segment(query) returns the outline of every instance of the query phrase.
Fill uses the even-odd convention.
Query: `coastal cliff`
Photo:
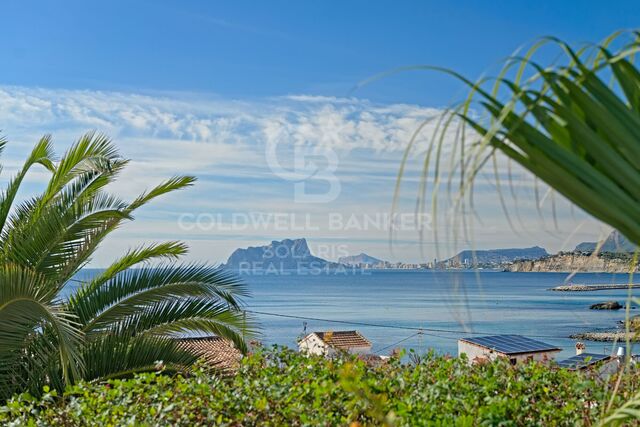
[[[594,255],[589,253],[573,252],[562,252],[557,254],[548,256],[535,260],[527,260],[517,261],[505,266],[505,271],[516,272],[595,272],[618,273],[628,273],[631,262],[631,256],[626,254],[617,254],[605,253]],[[636,266],[635,271],[640,271]]]

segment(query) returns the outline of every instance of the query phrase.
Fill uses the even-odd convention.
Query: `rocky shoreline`
[[[595,291],[602,290],[640,288],[640,284],[593,284],[589,285],[581,284],[572,284],[568,285],[562,285],[548,289],[552,291],[573,292]]]
[[[604,342],[611,342],[615,341],[620,342],[626,342],[626,335],[624,331],[616,330],[610,331],[588,332],[573,334],[568,337],[572,339],[591,341]],[[629,332],[629,340],[635,342],[640,341],[640,335],[636,332]]]

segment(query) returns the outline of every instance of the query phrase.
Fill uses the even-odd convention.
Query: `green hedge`
[[[286,349],[272,349],[246,358],[236,376],[222,378],[199,371],[188,377],[150,374],[99,384],[82,384],[69,388],[62,397],[50,391],[38,399],[23,394],[11,400],[0,410],[0,424],[29,425],[240,425],[407,425],[459,426],[492,425],[588,425],[602,416],[616,378],[604,382],[584,373],[577,373],[532,363],[515,367],[499,362],[469,367],[464,360],[428,354],[409,364],[396,361],[380,367],[370,367],[356,358],[328,360],[317,357],[307,357]],[[623,377],[614,401],[615,407],[631,396],[637,388],[639,376],[628,374]]]

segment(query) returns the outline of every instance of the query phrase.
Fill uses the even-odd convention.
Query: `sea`
[[[572,275],[564,273],[515,273],[496,271],[374,270],[310,273],[286,271],[275,274],[243,273],[241,277],[252,294],[241,301],[259,325],[257,339],[265,345],[295,346],[298,338],[313,331],[357,330],[372,342],[374,353],[387,354],[396,348],[422,353],[432,350],[440,354],[456,355],[458,338],[499,334],[519,334],[562,348],[559,358],[574,356],[575,340],[568,338],[573,333],[614,329],[625,318],[625,310],[589,310],[591,304],[612,300],[625,304],[629,291],[625,289],[588,292],[553,292],[549,288],[568,283],[583,284],[629,284],[630,277],[625,274],[580,273]],[[611,343],[586,342],[588,353],[609,353],[616,350]],[[640,314],[640,309],[632,302],[631,315]],[[84,271],[79,275],[91,275],[93,271]]]

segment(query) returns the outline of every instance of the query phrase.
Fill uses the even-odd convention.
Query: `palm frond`
[[[157,260],[176,260],[181,256],[187,253],[187,246],[181,242],[174,241],[148,245],[130,250],[123,256],[108,267],[102,272],[91,280],[90,284],[82,288],[82,292],[86,293],[96,288],[120,273],[139,264]]]
[[[196,178],[191,176],[176,176],[160,184],[151,190],[142,194],[133,201],[130,206],[130,209],[134,210],[144,205],[159,196],[194,185]]]
[[[246,339],[253,337],[257,334],[257,324],[254,318],[243,311],[232,309],[226,303],[207,299],[190,298],[182,298],[178,300],[164,300],[151,304],[146,305],[133,312],[129,311],[126,315],[119,318],[117,323],[112,323],[103,331],[109,333],[144,334],[167,336],[181,336],[197,334],[217,335],[232,341],[239,350],[246,352]]]
[[[636,243],[640,243],[640,108],[640,73],[631,61],[631,56],[640,45],[636,38],[614,52],[610,51],[613,38],[594,48],[575,50],[558,40],[548,39],[536,45],[524,58],[516,57],[510,59],[490,89],[486,88],[490,81],[484,78],[475,83],[452,71],[444,70],[470,87],[470,94],[466,101],[453,110],[467,130],[455,142],[465,150],[453,150],[451,157],[465,153],[460,160],[451,162],[450,177],[456,176],[461,182],[455,204],[457,208],[472,204],[473,185],[486,161],[499,152],[523,167],[581,209],[615,228]],[[567,56],[563,64],[548,67],[534,62],[535,49],[551,43],[556,44]],[[500,174],[494,165],[496,185],[500,188]],[[450,130],[447,124],[437,131],[443,136]],[[510,71],[515,64],[519,64],[516,74],[511,78]],[[606,84],[603,79],[610,79],[614,84]],[[437,154],[435,161],[440,162],[441,154]],[[525,70],[532,70],[528,77]]]
[[[24,222],[20,221],[15,225],[11,225],[5,236],[5,252],[8,259],[28,265],[32,268],[49,276],[54,276],[65,270],[67,264],[74,261],[77,253],[84,244],[86,237],[96,230],[102,230],[105,223],[128,218],[123,211],[124,203],[106,194],[95,195],[90,201],[68,207],[55,204],[46,207],[40,211],[37,218],[30,218]],[[17,215],[21,216],[20,212],[29,211],[36,202],[27,202],[17,208]]]
[[[177,341],[173,339],[154,336],[132,336],[124,334],[104,334],[99,339],[90,341],[84,348],[84,358],[86,366],[86,376],[91,379],[100,381],[132,375],[136,373],[166,369],[170,371],[185,371],[197,360],[197,356],[190,352],[179,347]]]
[[[56,293],[55,289],[48,284],[44,276],[16,265],[5,264],[0,266],[0,365],[6,368],[14,366],[17,357],[23,357],[22,351],[33,335],[46,328],[55,335],[56,343],[56,350],[65,381],[70,381],[81,376],[83,366],[79,349],[82,336],[74,317],[65,307],[55,301]],[[0,385],[6,386],[7,382],[6,377],[8,372],[0,372]]]
[[[601,420],[601,421],[598,425],[602,427],[630,425],[629,422],[631,421],[640,419],[640,393],[638,393],[621,406],[617,408],[610,414]]]
[[[82,287],[69,298],[69,305],[88,331],[95,327],[100,328],[119,319],[145,303],[153,303],[167,299],[186,297],[205,297],[214,300],[221,300],[233,308],[239,308],[239,298],[247,295],[247,287],[225,269],[195,264],[194,265],[176,266],[172,265],[149,267],[126,271],[109,280],[99,287],[89,291]]]
[[[619,231],[635,244],[640,246],[640,72],[634,62],[634,57],[640,49],[640,32],[632,32],[629,40],[623,38],[625,33],[616,33],[600,44],[576,49],[557,39],[547,38],[535,44],[523,57],[515,56],[509,59],[495,80],[484,78],[474,82],[451,70],[443,70],[468,86],[469,94],[465,101],[444,114],[454,114],[457,119],[436,130],[433,140],[444,139],[452,126],[457,126],[452,150],[439,152],[432,159],[430,147],[424,167],[425,171],[433,164],[435,184],[432,199],[434,210],[437,203],[437,183],[441,178],[440,166],[444,156],[451,156],[448,173],[450,181],[460,180],[453,206],[462,217],[461,228],[471,227],[466,223],[467,207],[473,205],[473,188],[487,162],[492,162],[497,191],[506,214],[510,211],[504,202],[500,182],[505,174],[496,156],[501,155],[518,164],[535,178],[536,206],[539,200],[537,179],[543,181],[553,192],[557,192],[573,205]],[[630,419],[640,419],[639,395],[635,397],[603,421],[603,425],[623,425]],[[537,62],[536,52],[544,46],[556,46],[564,57],[549,65]],[[454,233],[459,232],[457,222],[454,214]],[[431,179],[431,175],[423,171],[423,180]],[[510,166],[506,173],[512,187]],[[555,206],[552,202],[552,217],[556,218]],[[511,186],[511,195],[517,194]]]
[[[61,280],[66,282],[69,279],[81,268],[88,262],[90,257],[105,238],[121,224],[124,218],[112,220],[104,223],[102,227],[86,235],[81,245],[78,249],[73,260],[67,266],[66,271],[66,275],[61,275]],[[147,192],[137,198],[125,208],[124,207],[123,212],[129,219],[134,211],[157,197],[168,193],[192,185],[196,178],[188,177],[175,177]]]
[[[96,171],[103,172],[110,172],[113,163],[119,161],[120,157],[115,147],[106,136],[93,132],[89,132],[81,137],[76,143],[72,145],[62,157],[61,161],[57,165],[47,188],[43,194],[43,200],[45,204],[52,198],[56,196],[66,185],[74,179],[88,172]]]
[[[9,182],[5,191],[3,191],[0,197],[0,232],[2,231],[21,184],[24,178],[33,165],[38,164],[42,165],[50,171],[54,171],[53,161],[54,155],[50,135],[45,135],[35,146],[22,168],[14,178]],[[7,143],[3,138],[0,142],[2,147]]]
[[[254,323],[240,311],[241,297],[248,294],[245,286],[229,272],[206,265],[177,265],[177,260],[187,252],[187,246],[177,241],[146,245],[128,251],[103,272],[85,283],[66,300],[60,299],[60,293],[74,275],[88,263],[102,241],[123,222],[131,219],[134,211],[159,196],[193,185],[194,177],[174,177],[127,203],[107,192],[107,186],[115,180],[129,161],[121,158],[109,138],[92,132],[82,136],[55,164],[50,137],[46,136],[38,143],[20,171],[0,195],[0,400],[9,397],[12,393],[26,391],[39,394],[45,384],[60,390],[77,380],[100,380],[156,369],[159,361],[166,370],[182,370],[194,362],[197,356],[177,346],[176,335],[199,332],[212,333],[233,341],[240,350],[247,350],[244,339],[254,330]],[[44,192],[19,203],[14,202],[27,171],[35,164],[41,164],[53,173]]]

